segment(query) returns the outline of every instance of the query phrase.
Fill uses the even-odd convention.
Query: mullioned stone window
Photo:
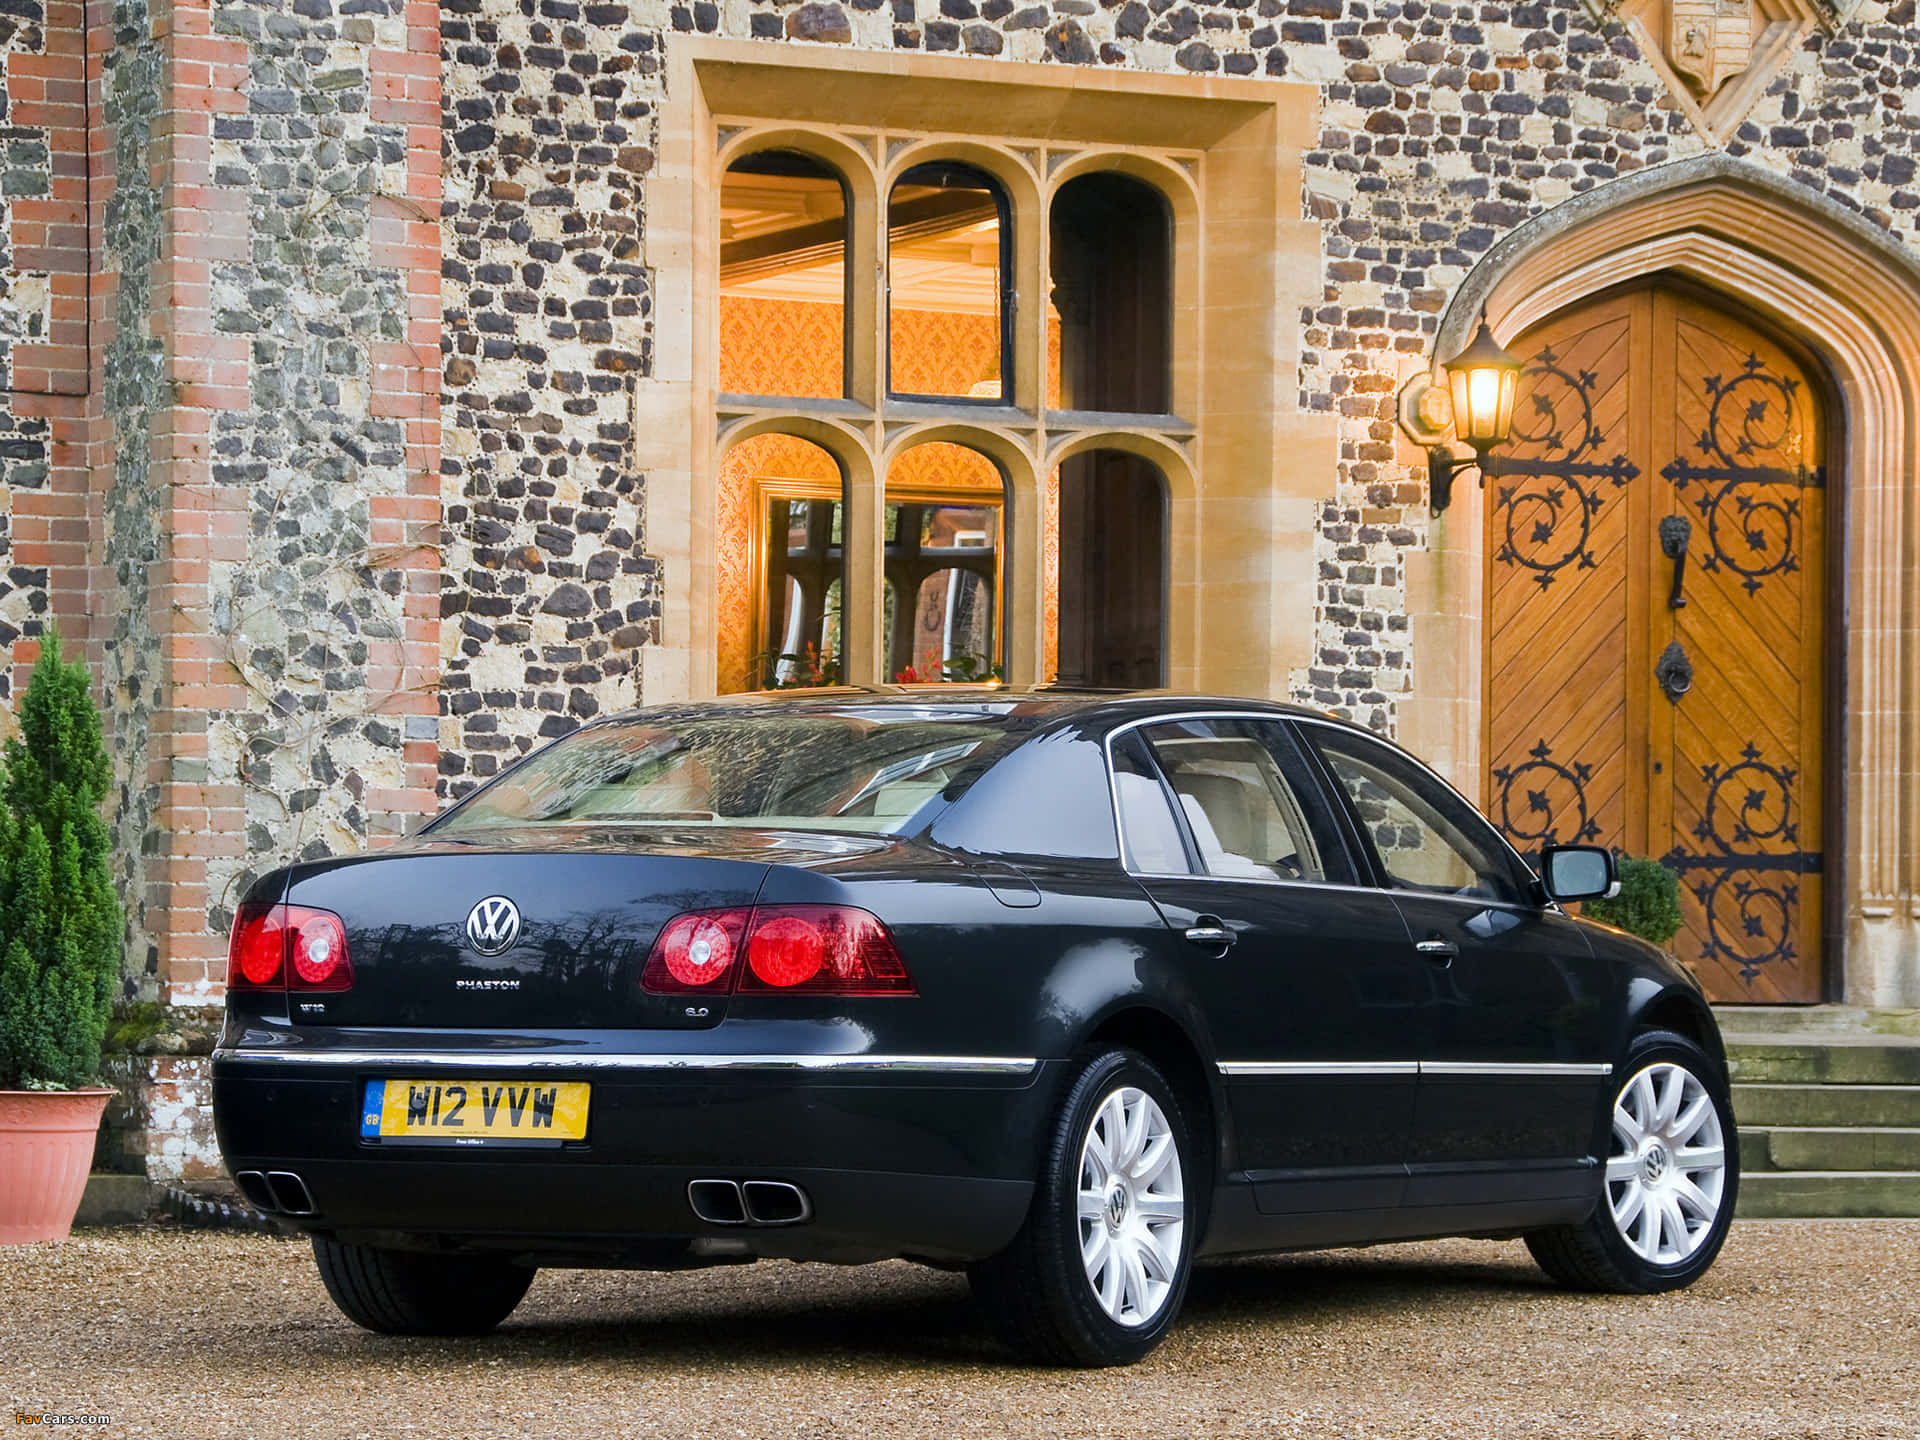
[[[743,141],[723,176],[719,209],[719,373],[722,407],[760,411],[754,433],[725,450],[717,480],[718,688],[723,691],[871,678],[905,682],[971,681],[1006,675],[1009,595],[1006,559],[1010,525],[1038,530],[1044,561],[1039,579],[1045,676],[1081,683],[1164,684],[1167,480],[1152,459],[1110,446],[1088,445],[1038,475],[1037,506],[1010,504],[1006,459],[963,435],[887,447],[899,419],[988,431],[1042,418],[1061,436],[1095,441],[1117,424],[1171,427],[1175,219],[1168,198],[1149,181],[1102,165],[1097,151],[1063,184],[1016,201],[1000,155],[972,135],[891,136],[890,149],[938,157],[872,171],[856,186],[829,157],[850,147],[848,133],[825,130],[760,150]],[[877,421],[883,444],[858,458],[883,481],[869,531],[849,495],[847,444],[859,449]],[[871,655],[848,654],[848,604],[873,603],[881,610]],[[857,590],[848,581],[848,547],[877,548],[872,581]],[[1021,292],[1020,269],[1044,243],[1044,285]],[[833,437],[801,432],[825,419],[846,428]]]

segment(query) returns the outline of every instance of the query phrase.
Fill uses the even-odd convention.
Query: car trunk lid
[[[671,918],[686,911],[750,907],[775,860],[809,861],[840,838],[729,830],[688,836],[542,832],[536,836],[518,832],[483,845],[422,842],[381,854],[301,866],[289,872],[285,900],[338,913],[346,929],[354,983],[345,992],[289,995],[294,1024],[487,1028],[704,1028],[725,1018],[725,995],[649,995],[640,990],[641,973],[656,936]],[[513,929],[503,899],[519,917]]]

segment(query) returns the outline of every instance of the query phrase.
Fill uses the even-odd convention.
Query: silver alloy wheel
[[[1612,1115],[1612,1151],[1606,1164],[1606,1189],[1613,1220],[1624,1241],[1641,1259],[1656,1265],[1675,1265],[1688,1259],[1710,1237],[1721,1206],[1726,1174],[1726,1138],[1712,1097],[1699,1079],[1681,1064],[1659,1061],[1640,1070],[1621,1087]]]
[[[1111,1091],[1098,1105],[1081,1150],[1077,1202],[1081,1256],[1088,1281],[1105,1314],[1120,1324],[1135,1328],[1150,1323],[1165,1305],[1177,1278],[1183,1250],[1185,1208],[1181,1159],[1168,1119],[1153,1097],[1137,1087],[1124,1086]]]

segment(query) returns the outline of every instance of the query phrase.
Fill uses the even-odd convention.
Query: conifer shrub
[[[1589,918],[1620,928],[1658,945],[1666,946],[1682,925],[1678,876],[1656,860],[1623,856],[1618,859],[1620,891],[1613,899],[1594,899],[1584,903],[1583,913]]]
[[[57,632],[48,632],[17,711],[18,731],[0,756],[0,1089],[67,1089],[87,1084],[99,1074],[102,1042],[120,969],[123,921],[110,872],[110,834],[98,811],[111,783],[111,767],[84,663],[63,660]]]

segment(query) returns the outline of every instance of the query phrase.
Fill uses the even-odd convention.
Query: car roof
[[[616,720],[664,709],[763,709],[771,705],[790,710],[844,711],[851,705],[862,709],[901,707],[928,713],[979,714],[984,708],[1013,707],[1030,719],[1045,722],[1079,719],[1082,723],[1117,725],[1162,714],[1183,714],[1206,710],[1252,711],[1352,725],[1332,712],[1283,702],[1200,692],[1108,689],[1051,685],[1024,687],[992,685],[937,684],[799,688],[744,692],[696,701],[672,702],[610,718]]]

